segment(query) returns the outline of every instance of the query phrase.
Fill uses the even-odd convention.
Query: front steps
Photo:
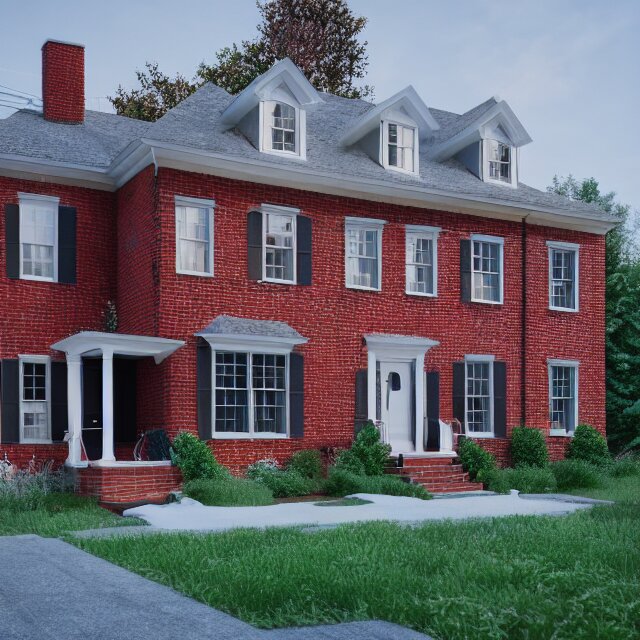
[[[430,493],[446,493],[465,492],[483,490],[482,483],[471,482],[468,473],[464,472],[462,465],[454,462],[458,458],[452,457],[443,457],[415,456],[409,457],[393,457],[389,459],[389,463],[384,472],[398,476],[410,482],[423,485]]]

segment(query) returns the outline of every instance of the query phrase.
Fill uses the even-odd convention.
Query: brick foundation
[[[53,461],[53,468],[56,469],[63,465],[68,455],[68,447],[66,443],[54,444],[0,444],[0,460],[4,460],[5,453],[10,463],[22,469],[28,468],[33,461],[36,469],[40,469],[42,465],[50,461]]]
[[[476,442],[484,449],[492,454],[496,459],[498,465],[500,468],[511,466],[510,439],[490,439],[476,439]],[[565,458],[567,449],[572,439],[565,436],[547,436],[546,443],[549,454],[550,461],[554,462]]]

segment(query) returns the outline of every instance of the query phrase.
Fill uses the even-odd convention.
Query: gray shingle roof
[[[250,335],[267,337],[304,339],[301,335],[287,323],[279,321],[257,320],[244,318],[240,318],[226,315],[219,315],[211,323],[200,332],[200,334],[207,335]]]
[[[488,183],[477,178],[455,159],[439,163],[428,158],[428,143],[420,146],[420,176],[413,176],[386,170],[355,145],[345,149],[339,143],[342,136],[363,114],[374,107],[371,103],[323,94],[324,103],[307,114],[307,161],[260,153],[238,129],[225,130],[218,124],[222,113],[235,97],[209,82],[156,122],[149,123],[111,114],[87,111],[85,123],[78,125],[64,125],[45,121],[40,114],[21,111],[0,122],[0,155],[9,154],[30,158],[82,165],[98,169],[107,169],[118,154],[130,143],[143,138],[161,143],[168,143],[227,156],[231,159],[266,162],[282,168],[303,169],[335,178],[342,176],[354,179],[370,179],[393,186],[409,186],[472,198],[499,201],[509,205],[558,210],[609,219],[596,205],[573,201],[520,183],[516,189]],[[430,110],[442,128],[437,133],[437,143],[448,139],[466,127],[497,103],[492,98],[461,115],[435,109]]]

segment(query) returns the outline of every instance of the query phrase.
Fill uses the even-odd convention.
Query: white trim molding
[[[556,311],[574,313],[578,313],[580,309],[579,299],[580,297],[579,277],[580,269],[580,245],[575,243],[556,241],[547,241],[546,245],[548,249],[548,278],[549,300],[549,310]],[[553,252],[556,250],[568,252],[573,252],[574,256],[573,275],[573,297],[574,307],[561,307],[553,305]]]

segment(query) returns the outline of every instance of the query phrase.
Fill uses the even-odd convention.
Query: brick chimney
[[[42,47],[42,80],[43,114],[45,119],[56,122],[71,124],[80,124],[84,121],[85,103],[84,74],[84,46],[52,40],[47,40]]]

